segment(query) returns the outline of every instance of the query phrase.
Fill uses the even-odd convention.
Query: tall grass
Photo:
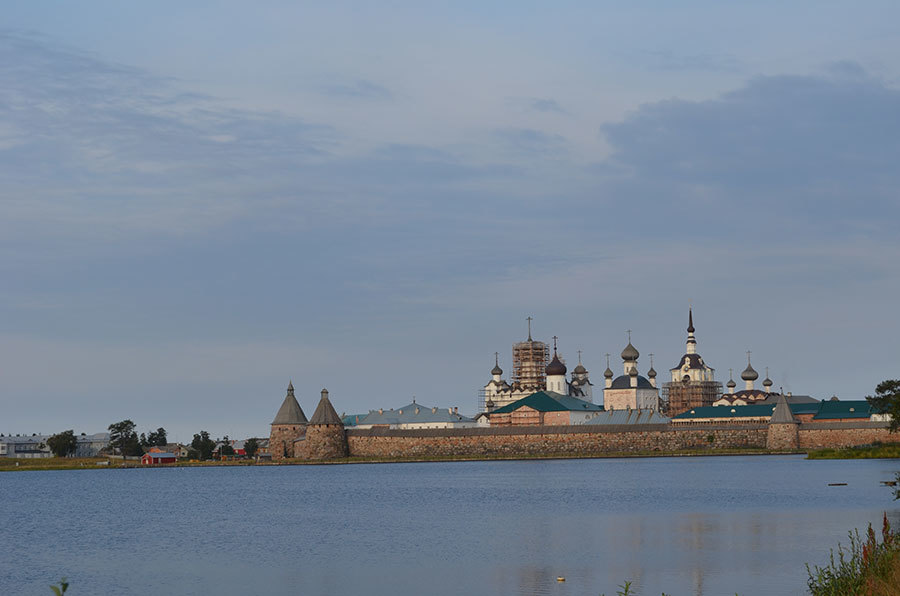
[[[857,531],[849,533],[850,545],[846,549],[839,544],[837,551],[831,550],[829,563],[824,567],[807,567],[809,592],[814,596],[900,596],[900,538],[892,530],[885,514],[883,520],[880,543],[875,531],[870,524],[863,540]]]

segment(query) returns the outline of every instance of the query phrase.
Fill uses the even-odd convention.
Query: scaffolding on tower
[[[722,396],[722,385],[717,381],[699,381],[684,380],[670,382],[663,385],[661,412],[670,417],[674,416],[698,407],[712,406],[715,401]]]
[[[512,381],[514,385],[524,390],[540,391],[546,389],[546,374],[545,370],[549,362],[549,347],[546,343],[531,339],[530,334],[528,340],[514,344],[512,350]]]

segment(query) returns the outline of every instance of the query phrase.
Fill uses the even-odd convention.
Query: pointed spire
[[[290,394],[293,394],[294,392],[294,388],[292,384],[292,380],[290,380],[287,388],[287,392]]]
[[[533,319],[533,317],[529,315],[526,319],[527,319],[528,323],[528,340],[526,341],[534,341],[532,340],[531,327],[531,323]]]
[[[687,330],[688,334],[693,334],[695,330],[694,327],[692,317],[692,307],[689,307],[689,324]]]
[[[796,424],[797,422],[792,413],[784,395],[781,393],[778,397],[773,413],[769,421],[770,424]]]
[[[294,395],[294,389],[291,381],[288,387],[286,396],[271,425],[277,425],[281,424],[290,425],[298,425],[307,423],[307,419]]]
[[[342,425],[342,421],[340,417],[336,412],[329,399],[327,389],[321,390],[321,397],[318,405],[312,417],[309,422],[310,425]]]

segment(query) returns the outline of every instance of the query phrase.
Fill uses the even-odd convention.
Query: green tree
[[[141,433],[139,441],[142,447],[147,448],[155,446],[164,447],[167,443],[167,434],[164,428],[160,427],[155,431],[151,431],[147,434]]]
[[[256,438],[248,438],[244,443],[244,447],[246,456],[251,458],[255,456],[259,448],[259,440]]]
[[[115,453],[130,456],[141,456],[143,452],[138,435],[135,431],[136,426],[133,421],[127,419],[120,422],[112,424],[108,427],[110,434],[109,444]]]
[[[219,456],[234,456],[235,452],[230,440],[227,434],[221,441],[222,444],[219,451]]]
[[[900,426],[900,380],[885,380],[877,385],[875,395],[866,398],[873,409],[879,413],[885,413],[890,415],[890,432],[896,432]]]
[[[209,433],[206,431],[202,431],[198,434],[195,434],[191,443],[191,447],[198,452],[200,459],[205,460],[211,459],[213,450],[215,449],[216,443],[210,437]]]
[[[66,457],[75,452],[77,445],[77,439],[73,430],[67,430],[50,437],[47,442],[48,446],[56,457]]]

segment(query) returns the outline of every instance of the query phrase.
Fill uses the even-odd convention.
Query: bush
[[[885,513],[882,528],[882,542],[878,542],[875,532],[870,524],[867,531],[865,541],[860,538],[858,531],[850,532],[850,546],[846,550],[839,545],[836,560],[834,550],[831,551],[829,564],[823,568],[815,567],[811,570],[807,564],[809,592],[814,596],[895,596],[900,593],[897,587],[900,583],[900,540],[892,531]]]

